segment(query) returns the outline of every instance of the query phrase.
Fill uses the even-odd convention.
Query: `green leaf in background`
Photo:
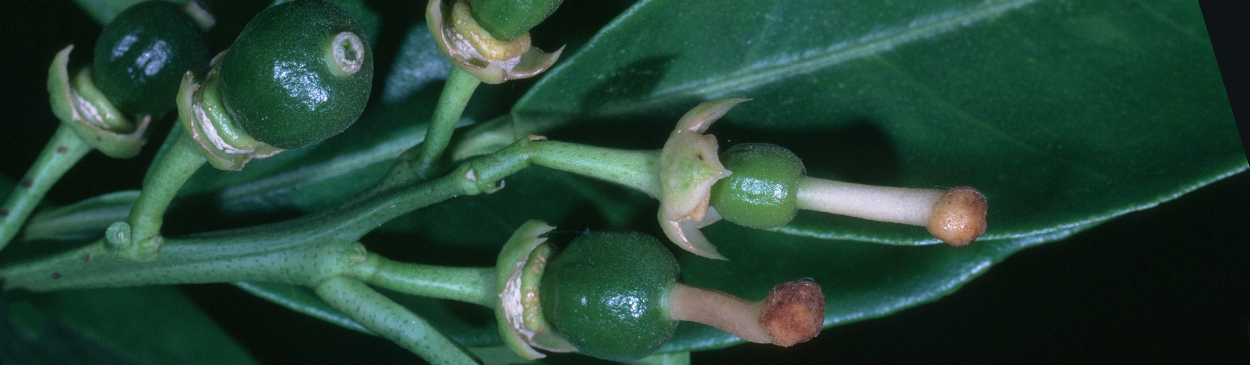
[[[3,331],[15,334],[14,341],[30,342],[32,347],[24,351],[4,351],[16,363],[62,363],[66,361],[91,363],[121,361],[137,364],[254,364],[252,358],[193,303],[174,287],[142,287],[136,288],[81,290],[46,293],[6,293],[3,302],[6,327]]]
[[[1246,168],[1246,160],[1199,8],[1193,2],[1015,1],[950,0],[915,2],[847,1],[651,1],[637,4],[537,84],[512,110],[520,122],[565,118],[581,122],[570,129],[614,121],[668,126],[682,110],[706,99],[751,97],[712,129],[725,146],[740,142],[769,142],[789,147],[806,162],[810,175],[918,188],[972,184],[990,198],[988,239],[1040,236],[1149,207]],[[806,236],[899,244],[937,243],[923,231],[816,214],[805,214],[779,231]]]
[[[678,114],[700,101],[727,97],[751,97],[710,131],[722,138],[722,146],[740,142],[768,142],[786,146],[805,159],[810,175],[868,183],[922,188],[971,184],[984,191],[990,200],[989,232],[971,247],[893,247],[848,241],[912,245],[936,243],[924,230],[805,212],[792,223],[769,234],[720,223],[705,230],[731,262],[713,262],[687,257],[682,260],[686,281],[757,299],[778,282],[808,276],[829,287],[826,325],[879,316],[946,295],[1020,248],[1060,239],[1127,212],[1148,208],[1248,168],[1199,8],[1192,2],[929,1],[925,2],[675,1],[657,0],[638,3],[538,83],[512,110],[518,124],[570,120],[568,129],[669,127]],[[705,349],[740,341],[702,326],[685,326],[667,349]]]
[[[982,240],[964,249],[937,245],[922,229],[804,212],[792,223],[774,231],[756,231],[721,222],[703,231],[731,261],[721,263],[679,253],[684,281],[757,300],[779,282],[810,276],[825,287],[827,327],[886,315],[945,296],[1022,248],[1065,238],[1128,212],[1148,208],[1248,168],[1198,4],[1184,1],[800,1],[651,1],[638,2],[582,47],[572,49],[511,108],[517,131],[534,127],[553,139],[632,149],[658,149],[679,116],[700,101],[726,97],[750,97],[711,129],[724,147],[743,142],[770,142],[789,148],[805,160],[810,175],[865,183],[913,187],[974,185],[990,198],[990,230]],[[330,206],[375,182],[398,153],[419,142],[449,65],[436,53],[423,24],[394,23],[394,14],[381,13],[383,33],[375,53],[392,64],[378,71],[379,86],[364,117],[348,132],[322,144],[255,161],[240,173],[205,170],[193,178],[169,216],[169,226],[179,233],[284,219]],[[548,169],[532,168],[507,180],[507,188],[495,194],[458,198],[397,219],[364,239],[371,249],[401,261],[487,267],[505,237],[525,219],[547,219],[565,239],[585,229],[637,229],[656,235],[654,202],[641,194]],[[479,318],[478,307],[396,296],[456,339],[480,347],[482,357],[509,363],[510,357],[490,355],[494,321]],[[85,233],[55,227],[104,225],[91,218],[130,203],[101,197],[32,219],[32,228],[45,223],[42,239],[76,239]],[[242,284],[249,292],[307,314],[353,326],[301,288]],[[528,81],[478,89],[465,122],[492,119],[531,85]],[[666,353],[722,348],[741,341],[706,326],[683,324]],[[83,312],[114,299],[108,293],[52,300],[63,310]],[[9,304],[12,323],[40,323],[45,306]],[[588,31],[584,23],[543,24],[556,34]],[[85,337],[84,343],[129,355],[108,342]],[[50,54],[29,56],[39,72],[46,69]],[[578,363],[586,358],[556,354],[549,362]],[[179,344],[144,338],[152,346],[178,350]],[[149,308],[187,308],[175,299]],[[196,351],[225,345],[208,339]],[[51,119],[45,109],[28,112],[42,118]],[[32,298],[7,294],[6,301]]]

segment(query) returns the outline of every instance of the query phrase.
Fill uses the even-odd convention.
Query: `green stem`
[[[473,195],[498,188],[504,178],[528,166],[533,161],[555,168],[598,176],[604,175],[584,168],[607,161],[594,155],[614,151],[558,142],[522,140],[497,152],[468,162],[441,178],[378,194],[369,198],[299,218],[267,225],[208,233],[180,239],[169,239],[157,255],[144,256],[118,255],[117,248],[101,242],[67,253],[0,269],[0,277],[4,277],[6,286],[39,290],[136,285],[230,281],[271,281],[301,284],[298,275],[280,272],[292,267],[306,267],[310,264],[285,255],[305,255],[299,252],[331,242],[353,242],[380,225],[400,215],[461,195]],[[477,269],[458,269],[443,271],[401,264],[391,266],[380,264],[379,274],[368,273],[360,276],[380,285],[403,291],[408,287],[416,293],[480,303],[489,301],[479,282],[490,283],[484,272]],[[632,186],[655,177],[651,164],[653,151],[619,151],[626,157],[621,164],[636,169],[624,183]],[[434,279],[429,283],[404,282],[396,277],[409,275],[439,275],[448,280]],[[181,155],[185,147],[174,146],[167,156]]]
[[[560,170],[572,172],[613,182],[637,189],[654,196],[659,196],[658,151],[628,151],[528,138],[517,141],[502,149],[462,164],[459,168],[440,178],[424,182],[410,171],[412,167],[399,163],[375,186],[337,206],[315,214],[284,223],[293,228],[282,233],[289,235],[330,235],[337,240],[356,240],[372,229],[400,215],[457,195],[472,195],[500,189],[503,179],[533,163]],[[317,227],[310,231],[306,227]]]
[[[5,290],[19,288],[37,291],[139,285],[259,281],[311,286],[322,299],[371,331],[397,343],[433,363],[477,363],[466,351],[420,318],[352,276],[381,287],[412,294],[465,301],[493,307],[496,301],[494,268],[446,268],[394,262],[366,252],[355,240],[394,217],[461,195],[471,195],[502,189],[502,179],[533,163],[621,183],[658,196],[658,154],[654,151],[622,151],[525,138],[499,151],[468,162],[440,178],[380,191],[315,214],[275,224],[170,239],[148,255],[125,254],[147,240],[160,244],[159,231],[164,210],[186,179],[205,162],[190,139],[183,136],[178,139],[147,179],[129,220],[131,227],[119,222],[109,229],[108,238],[74,251],[0,268]],[[131,242],[131,246],[118,246],[118,242]]]
[[[552,141],[534,143],[533,163],[543,166],[617,183],[646,193],[657,199],[660,195],[659,166],[660,150],[623,150]]]
[[[369,330],[406,348],[432,364],[479,364],[468,351],[441,333],[427,321],[357,280],[352,278],[337,276],[329,279],[315,287],[315,292],[328,304],[346,314]]]
[[[14,189],[5,203],[0,209],[0,251],[4,248],[15,236],[31,213],[55,182],[92,149],[71,127],[62,123],[32,166]]]
[[[246,281],[268,281],[307,285],[311,284],[300,270],[313,270],[308,257],[329,257],[316,250],[306,251],[329,242],[352,242],[383,223],[395,217],[457,196],[477,194],[493,187],[500,179],[527,166],[527,158],[515,151],[529,144],[522,143],[499,154],[490,155],[464,164],[454,172],[438,179],[409,186],[349,205],[278,223],[240,229],[206,233],[185,238],[168,239],[157,254],[145,256],[120,255],[114,242],[127,239],[113,237],[69,252],[0,268],[0,278],[4,278],[5,288],[22,288],[39,291],[62,289],[140,285]],[[472,294],[474,302],[483,301],[480,294]],[[110,227],[110,235],[130,233],[134,231],[116,232]],[[176,146],[169,155],[180,154]]]
[[[369,254],[368,261],[375,265],[355,265],[354,275],[365,283],[407,294],[473,303],[492,308],[498,300],[495,289],[495,268],[463,268],[403,263],[390,260],[375,254]]]
[[[503,179],[535,162],[550,167],[606,179],[651,192],[655,191],[654,151],[618,151],[558,142],[522,140],[500,151],[468,162],[441,178],[378,194],[370,198],[285,222],[169,240],[159,253],[146,256],[117,255],[116,247],[99,243],[65,254],[0,269],[8,287],[20,286],[35,290],[91,286],[113,286],[226,281],[259,280],[300,283],[299,276],[281,270],[309,265],[285,255],[297,255],[308,247],[316,247],[326,242],[353,242],[380,225],[400,215],[461,195],[473,195],[498,189]],[[404,264],[379,263],[377,272],[361,276],[379,285],[399,290],[483,304],[493,300],[483,291],[492,280],[480,269],[453,269],[448,271]],[[137,203],[131,221],[136,226],[125,232],[110,231],[111,235],[130,233],[137,239],[142,232],[158,233],[160,217],[176,189],[185,179],[168,178],[174,174],[189,175],[199,163],[179,164],[171,161],[187,160],[197,146],[180,139],[150,178],[139,200],[149,199],[147,203]],[[424,283],[400,280],[405,276],[421,277],[442,276]],[[594,166],[624,166],[621,171],[598,169]],[[110,242],[126,241],[124,237],[109,237]],[[144,216],[144,211],[157,213]]]
[[[413,163],[418,176],[429,179],[438,169],[439,161],[447,147],[457,123],[461,117],[468,102],[481,80],[457,67],[452,67],[433,115],[426,135],[421,147],[421,152]]]
[[[129,246],[139,255],[153,254],[161,245],[159,234],[165,212],[178,191],[193,174],[207,161],[196,142],[188,134],[183,133],[172,147],[156,164],[153,170],[145,177],[142,190],[128,218],[130,229]]]
[[[5,289],[19,288],[36,291],[135,286],[257,281],[313,286],[330,276],[347,273],[364,258],[363,247],[357,243],[344,241],[306,242],[200,239],[169,239],[161,249],[160,258],[156,260],[139,261],[118,253],[117,249],[103,240],[68,252],[10,266],[0,269]]]

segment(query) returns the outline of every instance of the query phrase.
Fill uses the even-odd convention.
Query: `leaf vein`
[[[712,99],[734,92],[773,82],[784,78],[813,72],[843,62],[868,57],[904,44],[927,38],[998,16],[1036,2],[1039,0],[1015,0],[1000,2],[988,2],[972,7],[915,19],[906,26],[864,36],[854,41],[838,43],[819,51],[807,51],[796,57],[776,59],[766,63],[760,63],[729,75],[712,75],[708,78],[689,82],[656,91],[649,97],[633,103],[618,104],[604,108],[596,114],[606,116],[636,112],[640,107],[649,108],[684,101],[692,96],[701,96]]]

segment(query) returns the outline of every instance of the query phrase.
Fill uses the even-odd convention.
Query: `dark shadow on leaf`
[[[165,236],[174,237],[186,234],[252,226],[291,219],[304,215],[297,208],[286,206],[275,206],[259,197],[251,202],[233,202],[234,207],[223,205],[214,193],[180,197],[172,203],[166,217],[162,232]]]
[[[379,26],[379,33],[375,43],[371,45],[374,55],[374,77],[372,95],[371,99],[375,99],[382,94],[387,78],[391,73],[396,56],[410,28],[424,23],[423,11],[413,11],[413,3],[407,2],[385,1],[372,1],[365,1],[366,7],[378,16]],[[424,1],[420,9],[424,9]],[[421,25],[422,30],[426,27]]]
[[[896,185],[903,177],[901,157],[887,134],[873,121],[861,118],[829,125],[837,126],[829,129],[790,131],[777,131],[750,127],[749,125],[724,123],[713,126],[708,132],[718,136],[721,152],[739,143],[771,143],[787,148],[802,160],[810,175],[825,178],[834,178],[850,182],[879,185]]]
[[[579,109],[585,111],[598,111],[606,109],[612,109],[612,104],[623,103],[628,103],[648,96],[668,71],[676,55],[666,55],[643,58],[611,72],[607,75],[600,75],[601,82],[582,98]]]

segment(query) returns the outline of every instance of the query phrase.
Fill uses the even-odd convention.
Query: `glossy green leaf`
[[[915,187],[975,185],[990,196],[990,232],[973,246],[957,249],[934,244],[921,229],[804,212],[789,225],[772,232],[745,229],[722,221],[704,230],[731,262],[718,262],[679,253],[685,281],[757,300],[779,282],[810,276],[823,285],[829,304],[826,326],[885,315],[945,296],[1021,248],[1061,239],[1127,212],[1148,208],[1246,168],[1246,162],[1200,14],[1195,2],[999,1],[946,0],[902,3],[873,1],[686,1],[652,0],[630,8],[584,46],[567,48],[563,59],[535,85],[527,81],[479,89],[466,120],[493,119],[529,88],[512,110],[515,131],[544,133],[553,139],[632,149],[658,149],[678,116],[700,101],[726,97],[752,97],[711,128],[723,147],[742,142],[768,142],[788,147],[805,160],[810,175],[867,183]],[[391,158],[419,141],[449,66],[434,50],[422,23],[408,24],[383,12],[379,59],[392,63],[374,78],[381,81],[364,118],[346,133],[318,145],[255,161],[239,173],[206,170],[194,178],[167,219],[170,226],[189,232],[284,219],[330,206],[371,185],[389,167]],[[532,168],[507,180],[507,188],[494,194],[454,199],[393,221],[363,240],[374,250],[404,261],[485,267],[508,234],[526,219],[547,219],[563,242],[586,229],[636,229],[655,234],[655,202],[636,192],[547,169]],[[499,343],[487,310],[476,306],[392,295],[459,341],[479,347]],[[247,290],[299,311],[347,326],[353,325],[301,288],[255,284]],[[740,341],[707,326],[683,324],[667,353],[720,348]],[[113,205],[71,205],[41,222],[87,228],[100,223],[84,218],[128,203],[117,199]],[[593,29],[560,13],[535,30],[535,42],[561,42],[538,34],[581,34]],[[206,215],[236,221],[186,228]],[[543,362],[581,363],[582,357],[556,354]],[[511,363],[506,353],[481,357]]]
[[[331,307],[319,298],[311,289],[288,284],[276,283],[240,282],[233,285],[256,296],[270,301],[287,308],[345,328],[369,334],[373,333],[341,312]]]
[[[826,299],[825,326],[831,326],[882,316],[945,296],[1020,249],[1069,236],[1099,224],[1095,222],[1066,228],[1044,236],[979,241],[970,246],[958,248],[940,244],[921,247],[883,245],[872,243],[827,240],[761,231],[728,224],[718,224],[704,230],[709,239],[722,244],[717,249],[731,261],[714,261],[683,253],[678,256],[686,283],[727,292],[751,300],[762,300],[775,284],[809,277],[822,286]],[[703,325],[690,324],[679,328],[678,336],[663,350],[702,350],[742,343],[740,339]],[[733,254],[751,259],[733,259]]]
[[[751,97],[710,130],[726,145],[741,142],[770,142],[790,148],[806,162],[810,175],[868,183],[922,188],[963,185],[979,187],[990,200],[988,240],[1035,236],[1149,207],[1246,168],[1246,160],[1199,8],[1192,2],[1119,2],[971,1],[880,2],[672,1],[640,2],[542,80],[512,110],[523,121],[574,120],[574,127],[625,120],[634,125],[673,123],[671,117],[705,99]],[[936,243],[922,231],[816,214],[806,214],[778,231],[805,236],[910,245]]]
[[[751,97],[710,130],[726,145],[741,142],[768,142],[787,146],[806,161],[809,175],[865,183],[912,187],[973,185],[985,192],[990,202],[990,229],[982,240],[963,250],[946,247],[896,248],[847,241],[913,245],[937,243],[921,229],[807,212],[774,233],[755,232],[720,223],[705,230],[730,263],[683,258],[686,280],[757,299],[778,282],[811,276],[830,289],[826,325],[879,316],[942,296],[1019,249],[1066,236],[1127,212],[1148,208],[1247,168],[1247,163],[1199,9],[1193,2],[1105,2],[977,1],[881,2],[669,1],[640,2],[546,76],[512,110],[520,125],[567,121],[569,129],[664,129],[684,110],[705,99]],[[703,349],[738,341],[705,326],[685,326],[668,349]]]
[[[124,361],[137,364],[255,364],[254,360],[192,302],[174,287],[146,287],[138,288],[83,290],[48,293],[23,293],[19,295],[6,294],[3,300],[7,310],[5,321],[20,337],[13,340],[33,342],[31,351],[15,360],[25,363],[72,361]]]

